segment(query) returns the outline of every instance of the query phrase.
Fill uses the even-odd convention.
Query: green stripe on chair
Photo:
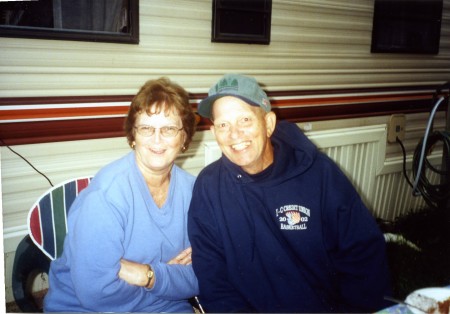
[[[54,219],[54,223],[56,247],[56,257],[59,257],[62,253],[64,243],[64,239],[66,234],[66,220],[64,196],[64,190],[63,186],[61,186],[52,191],[52,198]]]

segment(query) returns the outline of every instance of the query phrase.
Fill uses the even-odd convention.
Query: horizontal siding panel
[[[450,0],[444,0],[441,47],[439,55],[371,54],[370,48],[373,8],[373,0],[347,1],[327,1],[323,0],[299,1],[273,0],[271,41],[270,45],[211,43],[212,1],[188,0],[153,0],[140,2],[140,45],[4,38],[0,38],[0,47],[2,54],[0,61],[0,97],[69,96],[94,95],[133,95],[142,84],[148,79],[167,75],[193,93],[206,93],[212,83],[225,72],[234,71],[252,75],[266,85],[268,90],[313,90],[391,86],[438,85],[450,79]]]

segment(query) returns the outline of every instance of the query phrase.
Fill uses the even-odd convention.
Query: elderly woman
[[[122,158],[106,166],[98,172],[89,185],[79,196],[71,207],[68,218],[68,233],[65,240],[64,251],[60,258],[52,262],[49,274],[49,289],[44,302],[44,311],[70,312],[192,312],[193,308],[187,300],[198,293],[198,284],[192,268],[190,243],[187,234],[187,213],[195,178],[175,165],[174,161],[179,154],[187,149],[195,131],[195,116],[190,106],[187,92],[181,87],[165,78],[147,82],[133,99],[125,123],[125,129],[129,145],[133,150]]]

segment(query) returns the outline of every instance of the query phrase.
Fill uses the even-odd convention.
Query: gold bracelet
[[[148,269],[146,275],[148,279],[147,284],[144,286],[148,288],[149,285],[154,276],[154,273],[150,265],[148,264],[147,263]]]

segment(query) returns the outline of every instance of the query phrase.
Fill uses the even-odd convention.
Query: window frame
[[[99,31],[79,30],[59,29],[39,27],[19,26],[0,25],[0,37],[21,38],[37,39],[68,40],[94,42],[120,43],[127,44],[139,44],[139,0],[129,0],[129,22],[130,28],[129,32],[125,33],[103,32]]]
[[[272,0],[257,0],[264,4],[264,9],[241,8],[240,2],[245,0],[238,1],[232,0],[234,1],[212,0],[212,23],[211,42],[229,43],[252,44],[270,45],[271,27],[272,5]],[[236,32],[230,32],[223,28],[222,21],[227,19],[227,14],[232,12],[244,15],[256,15],[263,20],[262,31],[256,34],[247,33],[245,28],[249,28],[247,26]],[[252,18],[248,18],[246,22],[251,23]],[[240,20],[241,24],[244,21]]]

